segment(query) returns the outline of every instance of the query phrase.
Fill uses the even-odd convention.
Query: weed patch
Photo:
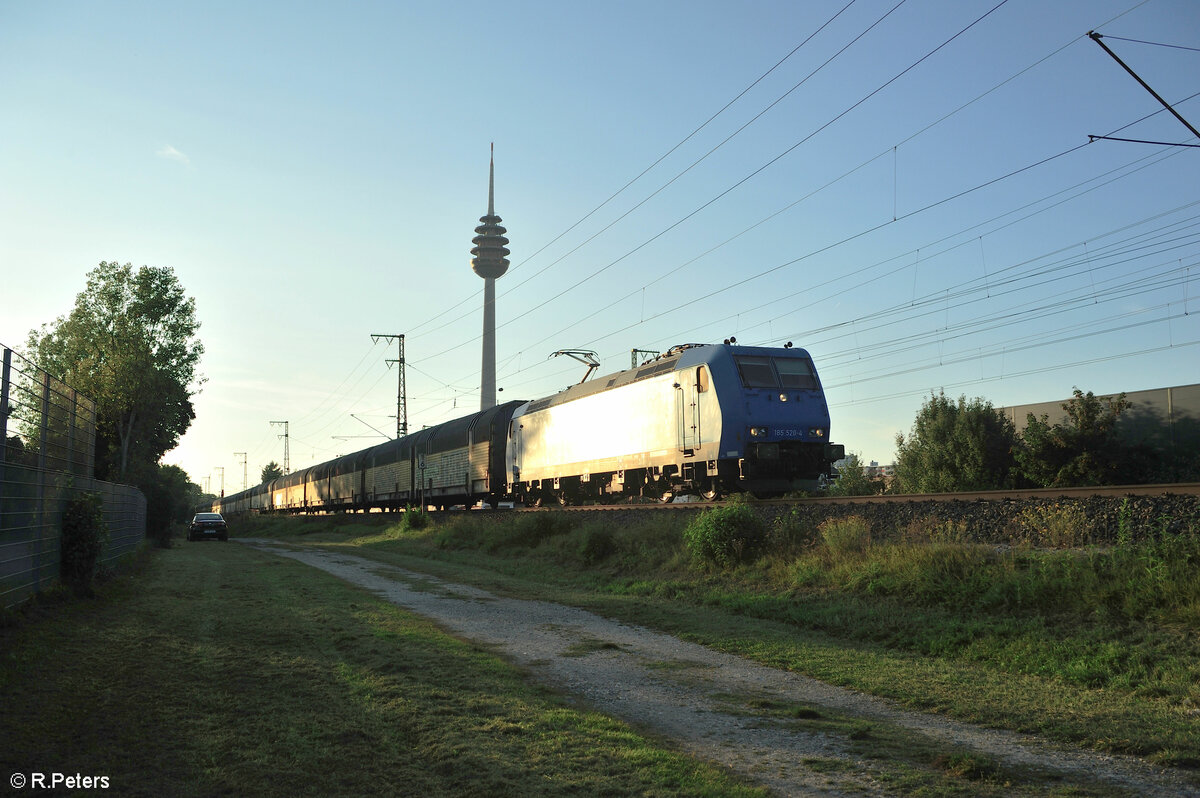
[[[1068,548],[1086,545],[1092,540],[1092,531],[1086,516],[1081,507],[1075,504],[1054,504],[1047,505],[1035,504],[1021,510],[1010,533],[1014,542],[1037,547]]]

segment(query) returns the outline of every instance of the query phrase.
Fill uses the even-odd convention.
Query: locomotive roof
[[[808,353],[801,348],[785,349],[774,347],[756,347],[725,344],[685,344],[674,347],[650,361],[640,366],[599,377],[580,384],[573,385],[554,395],[530,401],[526,407],[518,412],[522,414],[534,412],[662,374],[677,369],[681,360],[685,360],[685,366],[712,361],[715,350],[728,350],[732,354],[750,354],[777,355],[785,352],[793,356],[800,355],[808,358]]]

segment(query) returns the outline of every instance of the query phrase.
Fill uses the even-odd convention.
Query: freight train
[[[543,399],[509,402],[304,469],[215,501],[212,510],[228,515],[247,513],[361,511],[433,506],[439,508],[508,502],[536,506],[544,503],[615,502],[639,495],[665,501],[684,493],[711,499],[732,492],[772,495],[815,487],[829,476],[832,463],[844,456],[844,446],[830,443],[830,413],[810,355],[804,349],[740,346],[733,340],[724,344],[686,344],[675,347],[640,366],[581,383]]]

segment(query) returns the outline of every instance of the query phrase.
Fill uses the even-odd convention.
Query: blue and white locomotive
[[[815,487],[830,474],[831,463],[845,455],[842,446],[829,443],[830,419],[826,400],[810,356],[804,349],[688,344],[677,346],[641,366],[587,381],[541,400],[510,402],[312,467],[216,501],[213,509],[225,513],[272,511],[333,511],[432,505],[440,507],[509,501],[537,505],[545,502],[614,501],[635,495],[665,500],[684,492],[711,498],[738,490],[766,496]]]

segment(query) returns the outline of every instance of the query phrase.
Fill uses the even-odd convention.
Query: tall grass
[[[1003,547],[956,542],[900,540],[872,543],[867,523],[858,517],[826,521],[820,528],[823,544],[799,554],[791,565],[795,584],[842,590],[853,594],[893,596],[915,606],[944,607],[1018,616],[1059,617],[1102,617],[1115,622],[1146,621],[1195,626],[1200,595],[1200,537],[1194,534],[1170,535],[1109,548],[1092,547],[1081,550],[1043,549],[1020,545]],[[1061,541],[1066,527],[1038,526]]]
[[[761,621],[804,649],[816,640],[851,651],[885,651],[892,667],[961,669],[965,680],[957,687],[930,685],[932,705],[988,701],[962,696],[974,679],[1033,679],[1047,695],[1024,698],[1020,725],[1037,727],[1048,706],[1077,705],[1101,689],[1148,714],[1121,718],[1122,738],[1109,737],[1114,721],[1099,708],[1087,719],[1073,720],[1054,710],[1063,725],[1091,724],[1067,735],[1112,750],[1158,752],[1161,761],[1200,761],[1200,739],[1188,738],[1186,714],[1200,709],[1200,522],[1145,528],[1126,519],[1129,528],[1114,547],[1089,546],[1068,512],[1044,511],[1021,519],[1007,544],[978,544],[964,523],[922,518],[899,529],[877,529],[858,516],[814,524],[791,512],[762,527],[738,527],[737,520],[754,508],[705,512],[688,523],[682,514],[649,513],[637,518],[607,515],[523,514],[507,517],[473,514],[438,521],[429,529],[382,541],[400,556],[425,558],[492,574],[497,583],[531,586],[540,597],[579,596],[644,622],[645,613],[673,613],[706,630],[698,638],[732,636],[731,650],[762,650],[745,637],[746,624]],[[832,676],[814,659],[811,672],[844,684],[864,685],[851,663]],[[1003,710],[984,710],[992,723],[1015,712],[1005,696]],[[766,659],[799,668],[797,654]],[[889,694],[895,675],[876,688]],[[924,683],[922,676],[907,674],[908,684]]]

